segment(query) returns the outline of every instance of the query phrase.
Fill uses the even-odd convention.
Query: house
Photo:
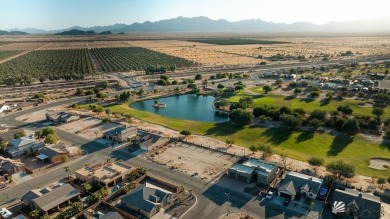
[[[134,169],[134,168],[119,162],[113,163],[102,163],[96,164],[92,166],[87,166],[76,171],[76,178],[84,181],[90,183],[96,182],[103,186],[110,187],[115,185],[120,182],[124,181],[127,177]]]
[[[148,151],[152,150],[157,147],[161,146],[166,143],[170,139],[155,134],[143,132],[138,140],[138,144],[142,150]]]
[[[69,155],[69,151],[65,148],[58,147],[54,146],[50,147],[46,145],[45,146],[37,150],[38,153],[37,158],[43,162],[48,161],[46,162],[55,163],[59,163],[63,161],[64,157],[70,156]],[[60,145],[61,143],[57,144]]]
[[[4,104],[0,105],[0,113],[2,113],[10,110],[18,106],[16,105],[18,104]]]
[[[6,132],[0,133],[0,141],[4,141],[8,142],[14,139],[15,134],[21,131],[20,129],[11,129]]]
[[[25,166],[23,163],[7,158],[0,156],[0,182],[3,182],[9,180],[9,176],[10,176],[15,173],[20,172],[25,170]]]
[[[64,204],[69,205],[74,201],[79,200],[80,196],[80,191],[74,188],[69,184],[64,184],[62,185],[58,185],[53,188],[49,188],[39,189],[32,190],[25,194],[21,199],[24,204],[29,206],[33,209],[37,209],[43,214],[49,214],[60,209],[60,206],[63,206]]]
[[[137,136],[137,128],[135,127],[129,127],[131,128],[123,127],[118,127],[113,129],[112,129],[104,133],[103,134],[103,138],[118,142],[122,142],[129,141],[136,138]]]
[[[154,215],[159,212],[161,208],[168,204],[172,198],[172,193],[168,191],[158,187],[154,186],[150,186],[147,184],[143,184],[143,185],[121,197],[121,205],[130,209],[147,218],[151,218]]]
[[[47,121],[57,123],[65,123],[69,122],[74,121],[80,118],[80,116],[67,112],[61,111],[57,111],[55,112],[49,112],[45,114],[46,116]]]
[[[117,212],[109,211],[111,212],[105,213],[105,214],[99,211],[98,211],[94,213],[94,210],[90,208],[84,212],[84,217],[88,219],[125,219]]]
[[[259,183],[266,185],[270,184],[275,178],[278,168],[277,164],[270,163],[262,160],[251,158],[242,164],[237,163],[228,169],[227,175],[236,179],[237,180],[243,181],[247,183],[251,183],[254,179],[258,184]]]
[[[295,172],[288,172],[285,176],[280,183],[278,187],[278,194],[279,196],[295,200],[299,200],[301,196],[309,197],[314,200],[319,192],[322,185],[323,180],[319,178]]]
[[[45,145],[44,142],[36,142],[34,138],[30,137],[20,137],[22,138],[14,139],[9,141],[9,145],[7,150],[7,154],[12,158],[17,157],[27,152],[32,151],[34,152],[41,148]]]
[[[383,210],[381,206],[380,198],[370,194],[360,192],[356,190],[352,189],[347,189],[343,190],[339,189],[336,189],[333,194],[333,197],[331,202],[332,208],[332,213],[338,215],[340,217],[344,216],[350,218],[373,219],[377,219],[381,218]]]

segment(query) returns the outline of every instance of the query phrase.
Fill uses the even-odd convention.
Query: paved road
[[[115,150],[110,147],[105,147],[97,142],[91,141],[75,134],[58,129],[58,134],[62,141],[70,142],[75,145],[80,145],[81,149],[87,153],[83,158],[72,162],[66,165],[71,166],[72,172],[82,167],[87,163],[101,162],[111,157],[122,160],[132,166],[137,167],[144,166],[148,173],[164,180],[178,185],[182,185],[187,189],[192,189],[198,200],[196,205],[183,218],[217,218],[228,211],[243,211],[261,218],[276,218],[295,217],[292,214],[268,205],[262,205],[259,200],[247,194],[239,192],[196,178],[175,170],[171,170],[165,166],[157,164],[143,158],[137,157],[124,150]],[[18,200],[27,192],[32,189],[38,188],[57,181],[63,178],[66,174],[62,166],[60,166],[47,173],[36,177],[26,182],[7,189],[0,192],[0,206],[5,206]],[[15,120],[15,118],[28,113],[46,108],[64,104],[69,104],[85,99],[83,98],[75,98],[66,100],[40,106],[36,108],[10,114],[4,117],[0,118],[0,122],[33,130],[41,128],[39,124],[27,123]],[[230,193],[229,201],[225,193]]]

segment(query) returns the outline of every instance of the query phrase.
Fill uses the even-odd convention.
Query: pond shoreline
[[[130,107],[137,110],[144,111],[167,117],[194,121],[215,122],[215,123],[224,122],[228,120],[228,114],[227,112],[216,109],[214,105],[215,97],[209,94],[202,94],[191,92],[185,92],[183,93],[177,93],[158,96],[150,97],[139,99],[130,104]],[[152,101],[158,101],[162,103],[166,104],[166,107],[155,107],[155,102],[153,105]]]

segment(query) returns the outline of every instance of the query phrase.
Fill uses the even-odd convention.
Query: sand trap
[[[371,160],[370,158],[370,163],[369,167],[375,169],[381,170],[385,170],[388,169],[384,166],[389,166],[390,168],[390,159],[382,158],[372,158]]]

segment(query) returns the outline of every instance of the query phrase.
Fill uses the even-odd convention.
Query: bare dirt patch
[[[206,149],[191,145],[186,143],[179,142],[170,144],[163,148],[156,151],[148,152],[145,156],[154,161],[158,163],[165,164],[173,169],[177,169],[191,175],[196,175],[204,179],[211,179],[217,175],[231,166],[235,162],[230,157],[223,154]]]
[[[103,122],[99,119],[91,117],[85,117],[87,118],[82,118],[82,119],[67,123],[60,125],[59,128],[73,133],[80,132],[86,129],[88,129],[92,127],[97,126]]]
[[[382,170],[386,170],[388,166],[389,168],[390,166],[390,159],[382,158],[372,158],[371,160],[370,158],[370,163],[369,167],[375,169]]]
[[[93,139],[101,137],[103,134],[105,132],[119,126],[119,124],[115,123],[102,123],[99,125],[95,126],[85,129],[79,133],[81,134],[81,135],[89,139]]]

